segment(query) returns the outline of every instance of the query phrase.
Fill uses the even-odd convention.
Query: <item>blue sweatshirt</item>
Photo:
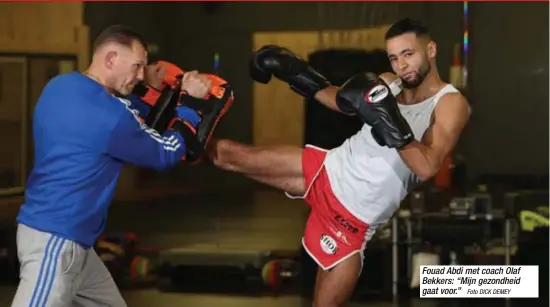
[[[91,247],[104,229],[109,205],[113,197],[118,179],[124,163],[159,170],[167,169],[179,162],[186,152],[182,136],[174,131],[168,131],[162,135],[139,122],[136,111],[130,101],[110,95],[100,84],[77,72],[56,76],[45,86],[34,111],[33,126],[33,135],[35,148],[34,167],[29,176],[25,193],[25,201],[20,210],[17,221],[30,227],[75,241],[85,247]]]

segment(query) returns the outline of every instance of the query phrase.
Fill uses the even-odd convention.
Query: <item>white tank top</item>
[[[420,180],[404,163],[396,150],[381,146],[372,138],[370,126],[364,125],[360,131],[346,141],[340,146],[329,151],[324,163],[334,194],[348,211],[370,226],[367,235],[367,241],[371,238],[378,227],[386,223],[391,217],[407,194]],[[442,96],[448,93],[459,92],[456,88],[449,84],[433,96],[419,103],[411,105],[399,105],[400,111],[409,124],[414,133],[416,140],[420,140],[431,123],[432,113],[437,103]]]

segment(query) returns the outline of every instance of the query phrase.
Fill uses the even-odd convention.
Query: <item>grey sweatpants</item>
[[[17,242],[18,256],[20,263],[20,282],[11,307],[65,307],[76,306],[89,307],[96,306],[125,307],[126,305],[116,285],[109,272],[93,248],[85,249],[75,242],[19,224],[17,231]]]

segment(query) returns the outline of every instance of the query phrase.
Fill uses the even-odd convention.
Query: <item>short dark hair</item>
[[[421,37],[430,38],[430,32],[428,27],[422,24],[422,22],[408,18],[403,19],[398,21],[391,26],[388,30],[385,35],[385,40],[386,40],[408,33],[414,33],[417,37]]]
[[[136,41],[146,48],[147,46],[146,42],[142,35],[129,26],[123,25],[111,25],[105,29],[98,35],[93,44],[93,51],[96,52],[97,48],[106,43],[111,42],[115,42],[123,45],[128,47],[132,47],[133,42]]]

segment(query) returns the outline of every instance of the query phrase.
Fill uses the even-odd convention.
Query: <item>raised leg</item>
[[[256,146],[243,144],[235,141],[212,139],[209,144],[206,150],[206,154],[215,166],[225,170],[240,173],[262,183],[282,190],[295,195],[300,195],[304,193],[305,189],[304,176],[302,168],[302,155],[303,149],[295,146]]]

